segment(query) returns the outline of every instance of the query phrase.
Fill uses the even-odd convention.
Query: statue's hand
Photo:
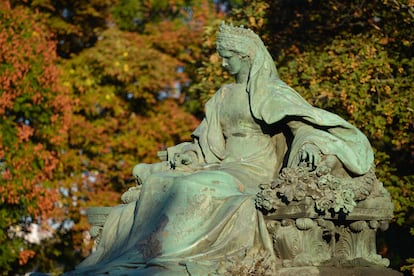
[[[303,145],[302,148],[300,155],[300,162],[305,162],[314,167],[317,167],[320,163],[322,158],[322,154],[320,150],[316,145],[308,143]]]

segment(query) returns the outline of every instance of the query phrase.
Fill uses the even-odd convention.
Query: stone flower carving
[[[314,200],[316,210],[321,213],[325,213],[330,211],[348,213],[352,212],[356,204],[356,200],[360,200],[366,198],[370,193],[371,188],[374,181],[368,175],[365,180],[360,178],[350,179],[345,179],[334,176],[330,172],[330,168],[325,166],[321,166],[316,169],[309,168],[305,163],[301,163],[299,166],[284,168],[277,179],[270,184],[261,184],[261,191],[257,194],[256,203],[257,207],[266,211],[276,210],[278,206],[285,205],[293,201],[301,201],[308,197]],[[364,193],[360,192],[362,185],[364,188]]]

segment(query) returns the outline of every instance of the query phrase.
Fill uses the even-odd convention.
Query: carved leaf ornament
[[[269,184],[261,184],[261,191],[257,194],[256,205],[261,209],[268,211],[276,210],[278,206],[285,205],[293,201],[301,201],[308,197],[314,200],[316,210],[321,213],[325,213],[331,211],[336,212],[351,213],[356,205],[356,200],[361,200],[366,198],[370,193],[374,180],[369,173],[363,176],[350,179],[345,179],[337,177],[331,174],[329,168],[325,166],[321,166],[313,170],[302,162],[299,166],[284,168],[276,180]]]

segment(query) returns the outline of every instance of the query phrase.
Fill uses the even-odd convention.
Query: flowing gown
[[[271,181],[280,166],[282,153],[278,153],[271,135],[264,134],[262,125],[252,117],[246,87],[240,84],[233,84],[222,87],[206,105],[206,117],[194,134],[207,163],[214,163],[214,166],[201,166],[190,171],[170,170],[152,174],[145,181],[138,201],[115,207],[108,217],[104,227],[101,240],[97,250],[68,275],[208,275],[220,275],[233,264],[239,267],[259,254],[274,259],[271,239],[266,229],[262,215],[255,207],[254,199],[260,184]]]

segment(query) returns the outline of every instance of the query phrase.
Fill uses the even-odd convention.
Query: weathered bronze
[[[217,47],[225,68],[235,77],[235,83],[222,86],[206,105],[206,117],[193,134],[193,141],[175,146],[160,154],[163,161],[156,164],[138,164],[132,171],[138,183],[121,197],[125,204],[108,209],[90,209],[91,234],[99,239],[96,250],[69,275],[277,275],[287,270],[310,266],[316,276],[322,267],[345,266],[363,267],[368,266],[388,266],[388,261],[376,253],[375,236],[377,229],[385,229],[392,216],[393,208],[389,195],[375,176],[372,149],[366,137],[356,128],[336,115],[312,106],[279,78],[274,62],[260,38],[249,29],[222,24],[218,32]]]

